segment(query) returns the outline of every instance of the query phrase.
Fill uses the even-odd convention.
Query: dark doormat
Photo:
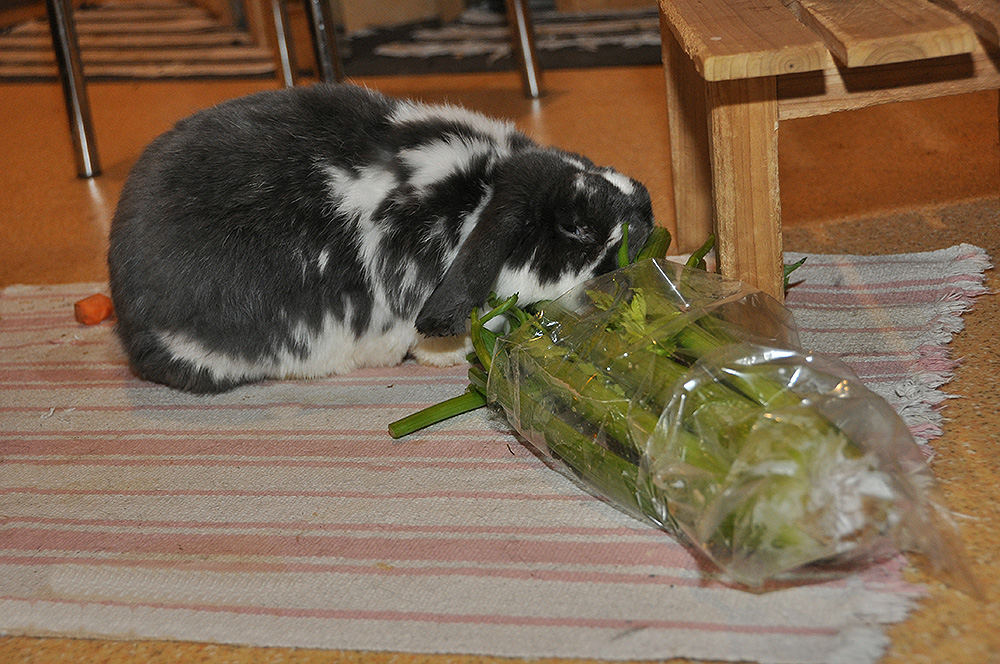
[[[514,68],[511,34],[504,14],[483,9],[470,9],[452,23],[433,21],[355,33],[341,39],[342,60],[346,74],[358,76],[376,75],[504,71]],[[647,9],[578,13],[547,11],[534,12],[533,17],[539,61],[543,69],[654,65],[661,63],[661,52],[658,14],[655,7]]]

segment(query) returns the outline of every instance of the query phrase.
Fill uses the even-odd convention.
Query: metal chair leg
[[[306,0],[305,4],[310,21],[313,39],[313,44],[320,80],[324,82],[341,82],[344,78],[338,51],[335,32],[335,23],[330,5],[330,0]]]
[[[90,107],[83,75],[77,36],[73,19],[71,0],[46,0],[49,23],[74,145],[78,175],[82,178],[89,178],[101,174],[101,169],[91,120]]]
[[[523,86],[526,96],[533,98],[541,97],[541,69],[538,61],[530,10],[527,0],[506,0],[508,21],[512,30],[515,43],[514,52],[520,66]]]
[[[277,52],[280,70],[284,84],[286,88],[294,87],[296,77],[293,47],[293,40],[288,19],[286,0],[271,0],[273,19],[275,24]]]

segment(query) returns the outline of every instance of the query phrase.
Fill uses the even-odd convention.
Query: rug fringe
[[[925,443],[943,434],[943,424],[947,419],[942,411],[947,401],[958,397],[939,390],[952,379],[963,358],[953,358],[947,344],[965,328],[964,314],[971,310],[976,298],[987,293],[989,289],[985,286],[985,271],[993,268],[988,252],[980,247],[964,243],[942,251],[953,254],[953,259],[947,262],[946,277],[956,277],[951,289],[943,295],[937,305],[938,313],[932,320],[924,343],[916,348],[917,358],[915,375],[896,387],[896,393],[905,403],[896,409],[909,425],[914,437]],[[933,456],[933,450],[925,444],[922,448],[929,458]]]

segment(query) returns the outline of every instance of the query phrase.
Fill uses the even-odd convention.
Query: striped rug
[[[225,26],[196,5],[173,1],[141,0],[135,2],[110,2],[85,5],[74,12],[85,76],[91,80],[230,77],[269,77],[275,75],[275,64],[270,50],[256,44],[247,32]],[[58,76],[47,19],[40,19],[16,25],[0,32],[0,79],[17,80],[52,80]]]
[[[102,284],[7,287],[0,301],[0,633],[192,640],[256,645],[542,657],[746,660],[767,663],[875,662],[888,644],[884,625],[903,619],[921,589],[902,581],[902,556],[843,578],[756,594],[721,585],[680,543],[592,498],[526,450],[503,421],[480,410],[398,442],[387,437],[387,422],[464,389],[464,369],[432,369],[409,364],[322,380],[272,383],[211,397],[194,397],[139,381],[129,374],[108,323],[86,328],[73,322],[72,303],[102,288]],[[789,297],[805,347],[841,356],[893,403],[924,442],[939,434],[941,390],[953,366],[946,346],[982,285],[988,258],[980,248],[964,245],[936,252],[881,257],[809,256]]]

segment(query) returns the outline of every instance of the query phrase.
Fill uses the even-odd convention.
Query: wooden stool
[[[804,0],[661,0],[660,8],[672,158],[678,248],[688,252],[702,243],[715,226],[720,271],[782,299],[782,251],[778,167],[778,129],[780,120],[813,116],[896,101],[912,100],[1000,88],[1000,2],[994,0]]]

